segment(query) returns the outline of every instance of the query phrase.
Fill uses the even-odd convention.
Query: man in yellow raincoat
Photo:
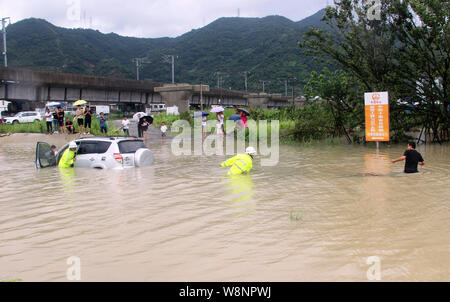
[[[246,151],[246,154],[241,154],[236,156],[221,164],[222,167],[231,167],[228,173],[229,176],[238,175],[249,173],[252,169],[253,165],[253,159],[256,154],[256,150],[252,147],[248,147]]]
[[[61,158],[59,162],[59,167],[62,168],[73,168],[74,164],[76,160],[76,154],[77,146],[75,142],[71,142],[69,145],[69,148],[66,149]]]

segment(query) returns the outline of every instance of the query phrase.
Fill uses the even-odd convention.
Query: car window
[[[89,154],[102,154],[106,153],[109,148],[111,144],[110,142],[92,141],[82,141],[80,145],[77,152],[78,155]]]
[[[145,144],[140,140],[130,140],[126,141],[123,141],[118,144],[119,146],[119,152],[122,154],[136,153],[136,151],[142,148],[146,148]]]
[[[109,142],[98,142],[97,145],[97,153],[99,154],[103,154],[107,152],[111,145],[111,143]]]

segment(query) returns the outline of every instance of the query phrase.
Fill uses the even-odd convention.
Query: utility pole
[[[247,71],[242,72],[243,76],[244,74],[245,80],[245,91],[248,92],[248,76],[249,72]]]
[[[172,65],[172,84],[175,84],[175,58],[178,58],[178,56],[172,55],[164,55],[163,58],[164,62],[168,63]]]
[[[222,98],[222,89],[223,81],[223,77],[222,77],[225,73],[219,71],[214,74],[217,76],[217,88],[219,89],[220,93],[220,98],[219,100],[223,99]]]
[[[3,52],[2,52],[4,59],[4,66],[7,67],[8,67],[7,55],[7,51],[6,34],[6,23],[8,19],[10,23],[10,17],[4,17],[6,18],[2,18],[2,28],[3,46]]]
[[[288,94],[288,80],[286,80],[284,81],[285,87],[285,95],[287,98]]]
[[[292,102],[294,106],[295,103],[295,78],[296,80],[295,75],[293,72],[292,77]]]
[[[131,60],[136,64],[136,78],[139,82],[140,78],[140,69],[143,64],[147,64],[152,62],[147,59],[148,58],[135,58]]]
[[[203,82],[204,81],[200,80],[200,97],[201,111],[203,111]]]
[[[270,81],[262,80],[259,81],[262,83],[263,91],[264,94],[265,92],[265,83],[270,83]]]

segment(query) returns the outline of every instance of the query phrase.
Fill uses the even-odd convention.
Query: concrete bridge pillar
[[[243,96],[248,100],[248,106],[253,109],[268,109],[268,105],[271,98],[271,95],[264,93],[259,93],[254,94],[251,94]]]
[[[190,100],[193,94],[202,90],[204,92],[209,92],[209,86],[205,85],[199,86],[201,85],[177,84],[167,84],[162,87],[155,87],[155,92],[158,92],[161,96],[163,101],[166,105],[166,107],[170,107],[177,106],[180,113],[183,112],[189,111],[189,106]]]

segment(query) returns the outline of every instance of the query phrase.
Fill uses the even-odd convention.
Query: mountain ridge
[[[298,42],[310,26],[321,27],[325,26],[320,20],[325,11],[321,11],[303,20],[296,22],[282,16],[273,15],[260,18],[246,18],[228,17],[220,18],[201,28],[192,30],[175,38],[164,37],[158,38],[140,38],[121,36],[114,33],[104,34],[97,30],[87,29],[70,29],[58,27],[43,19],[31,18],[14,23],[8,27],[8,52],[10,66],[31,68],[65,72],[129,78],[135,78],[135,67],[132,62],[132,58],[147,57],[152,63],[143,66],[141,73],[143,79],[164,82],[171,82],[171,66],[162,61],[162,55],[177,55],[176,66],[176,81],[194,83],[202,80],[213,87],[217,86],[217,72],[226,73],[220,86],[225,88],[244,89],[242,72],[249,71],[249,88],[254,91],[260,90],[260,80],[267,80],[266,86],[270,92],[284,92],[284,85],[279,82],[292,77],[293,72],[301,83],[305,82],[311,71],[321,69],[310,57],[305,57],[298,46]]]

